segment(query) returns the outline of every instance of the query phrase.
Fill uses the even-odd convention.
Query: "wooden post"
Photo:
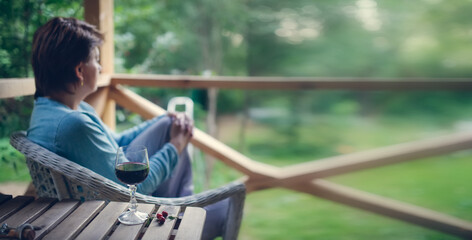
[[[104,36],[104,44],[100,48],[100,63],[102,67],[102,74],[113,74],[114,70],[114,43],[113,39],[114,35],[113,11],[113,0],[84,0],[84,9],[85,21],[94,25],[95,25]],[[115,111],[116,105],[115,101],[108,97],[107,96],[105,105],[104,103],[105,108],[102,117],[104,123],[108,125],[111,129],[115,129],[116,124],[115,115]]]
[[[207,124],[207,128],[208,132],[212,137],[216,138],[217,134],[217,124],[216,120],[217,110],[217,104],[218,88],[209,88],[208,91],[208,105]],[[210,187],[210,181],[215,162],[215,159],[211,156],[206,154],[205,158],[206,162],[205,177],[205,189],[209,189]]]

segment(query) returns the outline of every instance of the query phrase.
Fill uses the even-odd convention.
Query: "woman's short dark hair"
[[[75,68],[79,64],[88,60],[94,48],[101,45],[103,41],[103,35],[93,26],[83,21],[72,18],[55,17],[39,28],[34,34],[32,52],[32,62],[35,78],[36,91],[34,97],[49,96],[50,94],[63,91],[71,93],[69,87],[71,83],[76,83],[80,80],[76,77]]]

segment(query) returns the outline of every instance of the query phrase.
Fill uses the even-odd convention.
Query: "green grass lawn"
[[[460,239],[453,236],[321,199],[314,196],[283,189],[272,189],[251,193],[247,196],[244,219],[239,239],[415,239]],[[323,116],[315,118],[304,118],[305,122],[298,127],[298,141],[294,144],[289,144],[288,138],[276,130],[277,126],[266,124],[257,124],[247,131],[247,144],[245,154],[253,159],[279,166],[285,166],[297,163],[326,157],[442,135],[455,131],[453,123],[438,125],[406,118],[379,120]],[[328,180],[371,193],[428,208],[467,220],[472,221],[472,194],[471,188],[472,151],[464,151],[426,159],[421,159],[334,177]],[[218,165],[215,170],[214,182],[220,182],[223,174],[237,176],[231,169]],[[229,138],[222,140],[236,148],[238,140]]]
[[[314,197],[310,195],[281,189],[273,189],[248,194],[241,235],[241,239],[306,239],[429,239],[459,239],[459,238],[356,209]],[[472,192],[470,188],[472,177],[468,172],[472,167],[470,156],[463,156],[459,154],[447,157],[428,159],[370,170],[329,179],[335,182],[383,196],[429,208],[472,221]]]
[[[25,162],[24,157],[9,144],[9,138],[0,139],[0,182],[10,181],[25,182],[31,181],[30,175]]]

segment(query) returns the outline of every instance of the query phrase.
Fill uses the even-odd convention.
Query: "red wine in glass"
[[[144,163],[127,162],[125,163],[119,164],[115,167],[115,171],[117,178],[121,181],[126,184],[133,185],[140,183],[145,180],[148,175],[149,171],[149,167],[148,165]]]
[[[121,214],[118,219],[121,223],[129,225],[143,224],[149,215],[143,212],[137,211],[137,201],[135,196],[136,190],[136,185],[144,181],[148,175],[149,171],[149,161],[146,146],[136,146],[123,146],[118,149],[115,162],[115,175],[120,181],[128,185],[130,192],[130,205],[129,210]]]

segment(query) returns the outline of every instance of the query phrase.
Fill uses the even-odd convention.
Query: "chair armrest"
[[[91,170],[58,155],[27,139],[25,132],[17,132],[11,135],[10,141],[11,145],[24,154],[28,161],[32,161],[48,169],[51,175],[59,175],[54,179],[50,178],[54,183],[55,187],[54,191],[59,199],[68,198],[82,199],[86,200],[95,199],[100,199],[112,201],[129,201],[129,189],[92,171]],[[227,198],[229,199],[229,205],[228,214],[225,222],[223,239],[227,239],[232,240],[237,238],[242,218],[246,191],[245,184],[239,181],[235,181],[221,187],[209,190],[189,196],[177,198],[162,198],[149,196],[137,193],[136,198],[140,202],[162,205],[194,206],[203,207]],[[56,188],[58,185],[68,186],[63,191]],[[47,195],[47,192],[38,192],[38,195]],[[90,193],[84,197],[83,193]],[[49,185],[51,181],[46,181]]]
[[[244,198],[246,191],[245,185],[242,182],[235,181],[220,187],[209,190],[196,194],[184,197],[176,198],[166,198],[154,197],[141,194],[137,193],[136,196],[137,200],[142,202],[167,205],[192,206],[202,207],[219,201],[228,198],[241,195]]]
[[[10,139],[11,144],[28,158],[31,158],[52,170],[53,171],[61,173],[64,177],[93,191],[99,192],[102,198],[113,201],[129,201],[129,193],[127,188],[116,183],[78,164],[60,156],[28,140],[24,131],[13,133]],[[177,198],[164,198],[148,196],[137,192],[136,197],[138,201],[142,202],[167,205],[192,206],[202,207],[233,196],[243,199],[245,198],[246,189],[244,183],[235,181],[218,188],[209,190],[189,196]]]

